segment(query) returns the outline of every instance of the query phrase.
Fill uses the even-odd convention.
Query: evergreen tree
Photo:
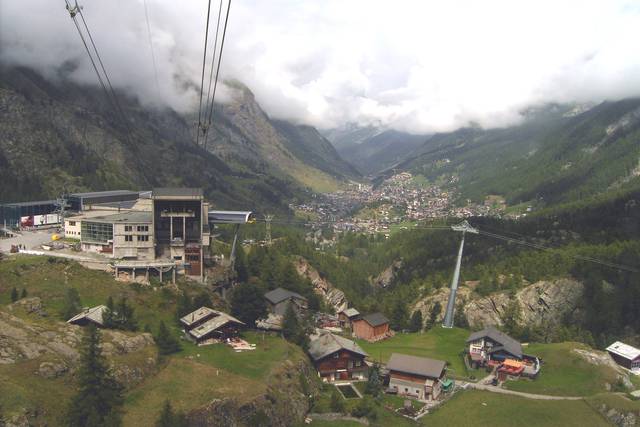
[[[192,309],[192,301],[188,295],[184,291],[179,297],[177,303],[176,311],[176,315],[177,319],[179,319],[193,311]]]
[[[249,277],[249,271],[247,265],[247,257],[245,252],[241,244],[238,244],[236,248],[236,258],[234,267],[236,271],[237,277],[238,282],[246,282]]]
[[[26,298],[28,294],[26,288],[22,288],[24,289],[22,290],[20,298],[23,299],[21,298]]]
[[[157,427],[186,427],[187,423],[186,416],[181,412],[174,412],[169,400],[166,400],[162,410],[159,418],[155,425]]]
[[[159,349],[160,355],[166,355],[174,353],[180,351],[181,347],[178,341],[170,332],[163,321],[161,320],[159,325],[158,332],[154,338],[157,345]]]
[[[202,307],[207,307],[212,308],[213,304],[211,298],[208,293],[204,292],[202,292],[196,296],[193,301],[190,312]]]
[[[368,374],[368,379],[367,384],[365,389],[365,393],[374,396],[372,397],[377,397],[381,393],[382,389],[382,382],[380,376],[380,371],[379,373],[380,368],[378,364],[374,363],[370,368]]]
[[[343,413],[345,410],[345,403],[343,397],[339,394],[337,390],[334,390],[331,395],[330,406],[330,407],[333,412],[339,413]]]
[[[14,287],[11,292],[11,300],[12,302],[16,302],[18,299],[18,292],[16,288]]]
[[[294,308],[292,303],[289,303],[283,317],[282,326],[282,332],[285,339],[298,345],[304,349],[308,348],[309,341],[304,323],[299,317]]]
[[[123,296],[114,308],[114,303],[112,297],[108,298],[106,306],[107,308],[103,314],[103,323],[105,327],[110,328],[131,331],[137,330],[137,322],[134,315],[134,308],[128,304],[126,297]]]
[[[400,299],[398,299],[395,304],[392,312],[390,325],[393,330],[401,331],[407,328],[408,320],[408,312],[406,304]]]
[[[244,322],[251,327],[254,325],[256,320],[263,318],[267,315],[267,309],[263,294],[261,290],[256,284],[250,283],[243,283],[233,289],[231,297],[231,310],[233,315]]]
[[[76,288],[68,288],[65,294],[61,315],[63,320],[67,320],[78,314],[82,310],[82,306],[79,294]]]
[[[437,318],[440,314],[442,311],[442,306],[439,301],[436,301],[432,307],[429,314],[428,324],[428,328],[432,328],[435,324]]]
[[[423,326],[423,319],[421,310],[417,310],[412,314],[410,322],[409,329],[412,332],[418,332],[422,330]]]
[[[77,373],[78,383],[78,392],[72,399],[67,414],[66,424],[71,427],[109,427],[121,425],[121,414],[120,407],[123,403],[122,388],[112,376],[100,346],[101,338],[99,330],[93,325],[89,325],[82,340],[80,354],[80,365]]]

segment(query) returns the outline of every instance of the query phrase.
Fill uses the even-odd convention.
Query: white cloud
[[[634,2],[604,1],[462,1],[440,2],[409,1],[387,2],[373,0],[279,1],[233,0],[222,68],[225,77],[237,78],[247,84],[270,115],[322,127],[332,127],[348,122],[379,124],[413,132],[445,131],[474,122],[486,126],[500,126],[519,120],[519,112],[527,106],[547,102],[595,101],[640,95],[640,10]],[[193,86],[185,91],[184,82],[200,84],[206,1],[147,0],[161,88],[155,87],[142,0],[84,1],[84,12],[114,84],[131,92],[147,103],[165,102],[182,112],[197,107],[197,93]],[[0,57],[6,61],[32,66],[53,75],[63,63],[73,61],[79,65],[72,78],[85,83],[95,83],[95,77],[63,3],[49,0],[0,1]],[[217,1],[212,1],[212,11],[217,11]]]

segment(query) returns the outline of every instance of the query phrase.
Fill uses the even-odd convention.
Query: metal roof
[[[36,201],[22,202],[18,202],[8,203],[0,205],[0,206],[13,207],[39,206],[40,205],[53,205],[57,203],[57,201],[55,200],[46,200],[42,201]]]
[[[329,333],[323,333],[320,337],[311,342],[308,350],[311,357],[315,362],[326,357],[340,350],[346,350],[366,357],[369,355],[356,343],[348,339]]]
[[[622,357],[629,360],[634,360],[640,357],[640,349],[631,346],[626,344],[619,341],[618,340],[605,349],[609,352],[613,353]]]
[[[203,199],[203,190],[200,188],[192,188],[184,187],[186,188],[174,187],[166,187],[164,188],[154,188],[152,191],[152,198],[172,198],[199,199]]]
[[[119,213],[111,215],[101,216],[89,218],[85,221],[92,222],[115,223],[129,223],[136,224],[140,223],[151,224],[152,222],[152,212],[145,212],[135,211],[133,212],[129,212]]]
[[[389,321],[382,313],[378,312],[377,313],[373,313],[362,317],[362,319],[374,327],[382,325],[389,322]]]
[[[388,370],[397,371],[432,378],[440,378],[446,366],[446,362],[444,361],[408,355],[403,354],[393,353],[390,358],[386,366]]]
[[[96,203],[92,204],[92,207],[105,208],[132,209],[138,202],[137,198],[136,200],[113,201],[112,202]]]
[[[509,353],[518,357],[522,357],[522,348],[521,343],[492,326],[490,326],[482,330],[471,334],[466,341],[467,343],[487,337],[499,344]]]
[[[187,326],[189,326],[202,320],[205,318],[213,316],[218,312],[208,307],[204,306],[184,316],[180,320],[180,322]]]
[[[80,320],[85,319],[85,318],[91,321],[100,325],[103,325],[103,312],[108,308],[104,305],[100,305],[95,307],[86,309],[82,312],[73,317],[66,322],[69,323],[73,323]]]
[[[210,210],[208,214],[209,222],[215,223],[228,224],[244,224],[250,221],[252,215],[252,211],[230,211],[214,210]]]
[[[245,325],[245,323],[225,313],[213,310],[216,315],[212,318],[206,321],[201,325],[189,331],[189,334],[195,338],[198,339],[202,338],[221,327],[230,323],[234,323],[240,325]]]
[[[73,193],[69,194],[69,197],[80,198],[88,198],[103,197],[123,195],[138,195],[139,193],[134,191],[126,190],[107,190],[109,191],[86,192],[77,193]]]
[[[360,315],[360,313],[354,308],[348,308],[342,311],[348,318],[351,318]]]
[[[283,288],[277,288],[273,290],[268,292],[263,296],[273,304],[277,304],[285,300],[292,298],[306,300],[306,298],[297,293],[288,290]]]

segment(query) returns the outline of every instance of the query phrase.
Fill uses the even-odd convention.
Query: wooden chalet
[[[80,313],[68,320],[67,319],[67,323],[81,326],[85,326],[91,323],[99,327],[104,327],[103,315],[107,308],[105,305],[100,305],[95,307],[90,308],[86,308]]]
[[[470,335],[466,342],[468,345],[468,355],[471,365],[475,367],[489,366],[498,368],[498,373],[505,375],[519,375],[536,376],[540,368],[540,363],[537,357],[524,354],[521,343],[504,333],[500,331],[493,326],[490,326],[480,331],[475,332]]]
[[[353,335],[358,338],[370,341],[377,341],[390,336],[390,331],[389,320],[381,313],[374,313],[362,317],[352,321],[352,327]]]
[[[339,321],[341,326],[345,328],[352,328],[352,322],[356,320],[360,317],[360,313],[354,308],[348,308],[341,311],[338,315]]]
[[[629,370],[634,373],[640,374],[640,350],[624,343],[617,341],[610,345],[606,350],[617,364]]]
[[[446,369],[446,362],[444,361],[402,354],[394,353],[393,352],[386,367],[389,372],[389,387],[388,391],[405,396],[411,396],[421,400],[436,400],[442,391],[442,385],[445,381]]]
[[[361,380],[366,379],[368,375],[368,367],[364,360],[368,355],[358,344],[350,340],[331,333],[325,332],[311,342],[308,352],[316,368],[321,379],[326,382],[340,381]]]
[[[267,307],[269,312],[283,317],[289,304],[293,304],[297,312],[300,312],[307,309],[308,305],[307,299],[299,294],[283,288],[277,288],[268,292],[264,296],[267,302]]]
[[[186,337],[200,345],[209,344],[226,341],[227,339],[234,338],[238,335],[240,329],[246,325],[243,322],[225,313],[206,307],[202,307],[188,314],[180,319]]]

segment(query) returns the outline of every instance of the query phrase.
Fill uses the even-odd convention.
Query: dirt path
[[[468,383],[468,387],[471,388],[497,393],[512,395],[530,399],[543,400],[580,400],[584,397],[572,396],[557,396],[536,394],[520,392],[505,389],[495,386],[488,385],[475,383]]]

